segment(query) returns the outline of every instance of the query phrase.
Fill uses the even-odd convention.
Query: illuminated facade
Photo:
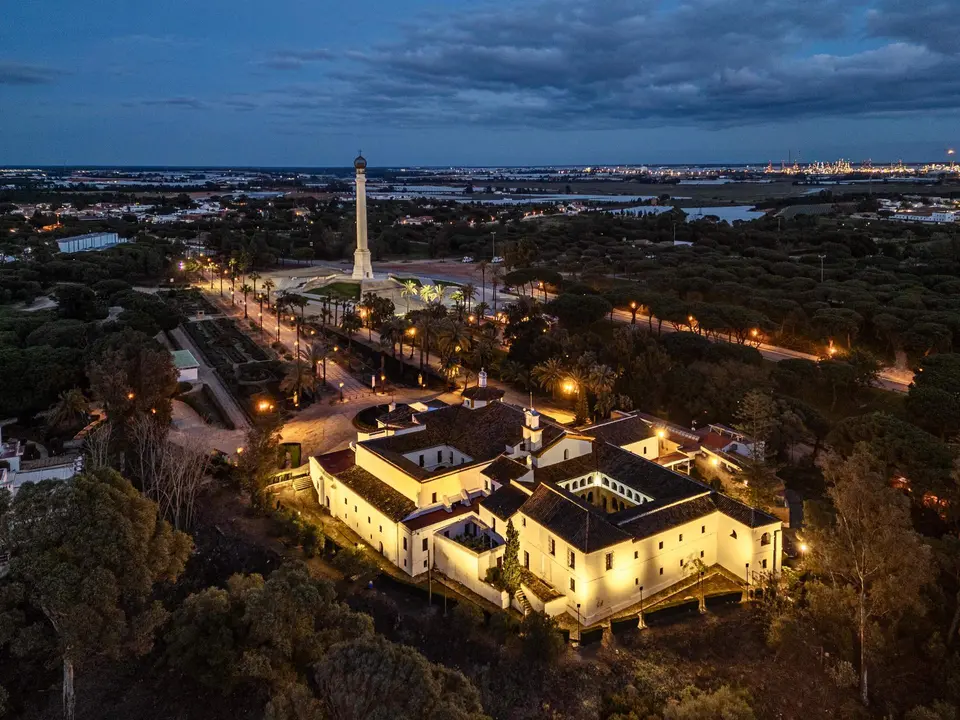
[[[606,431],[583,434],[566,429],[534,411],[508,405],[488,393],[476,392],[464,404],[420,412],[391,409],[375,432],[356,442],[351,449],[310,459],[311,476],[321,503],[384,556],[413,577],[433,568],[501,607],[510,605],[510,598],[486,581],[488,571],[502,563],[508,521],[519,531],[519,560],[525,569],[522,587],[513,602],[517,609],[578,616],[585,626],[638,610],[644,597],[694,582],[700,569],[721,570],[749,585],[780,569],[781,523],[777,518],[749,507],[670,467],[650,456],[667,439],[651,430],[652,441],[632,439],[637,432],[628,429],[619,437],[611,429],[617,421],[605,425]]]

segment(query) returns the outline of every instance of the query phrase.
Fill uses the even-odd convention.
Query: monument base
[[[357,249],[355,252],[355,261],[353,271],[351,278],[357,280],[373,279],[374,275],[372,269],[371,254],[368,249]]]

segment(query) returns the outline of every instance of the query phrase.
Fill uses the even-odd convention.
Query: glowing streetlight
[[[661,429],[657,431],[657,434],[658,438],[663,439],[666,435],[665,431]]]
[[[342,382],[339,382],[339,386],[340,402],[343,403],[344,399],[343,392],[344,382],[340,381]]]
[[[244,451],[244,448],[242,447],[237,447],[236,452],[239,457],[240,454],[241,456]]]
[[[809,545],[805,542],[801,542],[799,545],[799,549],[801,553],[805,554],[810,550]]]
[[[129,400],[133,400],[135,398],[135,394],[133,392],[129,392],[127,395],[127,399]]]
[[[576,383],[572,380],[567,380],[562,384],[562,389],[565,394],[571,394],[575,392],[576,388]]]

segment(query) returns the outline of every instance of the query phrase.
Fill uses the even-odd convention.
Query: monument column
[[[356,171],[356,218],[357,246],[355,252],[355,260],[352,278],[356,280],[373,279],[371,256],[368,246],[366,207],[366,182],[365,171],[367,163],[361,154],[355,159],[354,164]]]

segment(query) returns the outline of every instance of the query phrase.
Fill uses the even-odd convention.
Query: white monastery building
[[[116,233],[93,233],[66,238],[57,241],[59,252],[67,254],[105,249],[127,242],[126,238],[122,238]]]
[[[509,597],[486,582],[487,570],[502,563],[508,521],[519,531],[519,559],[525,570],[521,589],[514,601],[518,609],[577,615],[586,626],[641,607],[644,597],[688,581],[699,563],[720,568],[749,585],[779,570],[781,520],[741,503],[672,468],[687,471],[691,453],[713,444],[719,457],[735,452],[736,438],[722,437],[715,428],[677,443],[642,416],[631,415],[576,433],[530,410],[500,402],[503,392],[487,385],[484,371],[477,386],[465,390],[463,404],[436,408],[436,404],[395,407],[379,420],[380,430],[366,434],[349,449],[310,459],[311,478],[321,503],[384,556],[413,577],[435,569],[501,607],[509,606]]]

